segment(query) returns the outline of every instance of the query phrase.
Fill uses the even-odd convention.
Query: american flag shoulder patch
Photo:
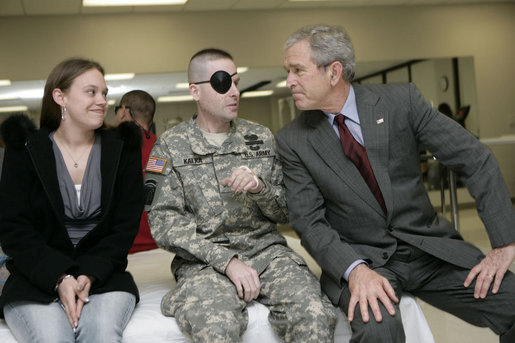
[[[146,168],[146,172],[158,173],[160,174],[163,172],[167,162],[167,160],[159,158],[151,157],[150,157],[147,163]]]

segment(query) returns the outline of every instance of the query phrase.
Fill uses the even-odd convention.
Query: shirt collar
[[[350,85],[349,93],[347,99],[339,113],[344,114],[346,118],[360,125],[360,122],[358,114],[356,100],[354,90],[352,85]],[[337,114],[330,113],[324,112],[328,118],[329,122],[332,123],[334,122],[334,119]]]

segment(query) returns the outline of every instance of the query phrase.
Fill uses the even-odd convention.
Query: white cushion
[[[162,316],[160,309],[160,303],[163,295],[175,285],[169,268],[173,255],[160,249],[156,249],[129,255],[129,269],[133,275],[140,291],[140,300],[124,332],[123,343],[129,343],[192,342],[189,338],[181,333],[174,318]],[[421,309],[413,296],[406,294],[401,297],[400,305],[402,317],[408,343],[434,343],[433,337]],[[249,318],[248,326],[243,338],[244,343],[281,342],[274,332],[268,321],[268,308],[258,302],[253,302],[247,306]],[[348,342],[351,335],[350,325],[342,312],[338,310],[338,321],[336,327],[334,341],[338,343]],[[3,320],[0,320],[0,343],[12,343],[16,342]]]

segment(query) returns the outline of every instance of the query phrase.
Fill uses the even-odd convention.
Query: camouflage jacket
[[[286,246],[285,239],[277,232],[275,223],[284,223],[288,221],[281,167],[273,136],[267,127],[242,119],[232,121],[229,136],[220,148],[207,142],[193,118],[165,132],[154,145],[146,170],[145,186],[147,199],[146,203],[152,234],[159,247],[177,253],[172,267],[174,271],[185,262],[199,266],[210,265],[223,274],[231,258],[236,256],[261,273],[274,256],[293,253]],[[245,193],[233,194],[228,187],[221,186],[220,181],[231,175],[233,170],[242,165],[248,166],[263,182],[265,186],[259,194]]]

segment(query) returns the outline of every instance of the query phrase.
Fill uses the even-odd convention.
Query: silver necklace
[[[84,155],[89,149],[84,150],[83,152],[77,160],[74,159],[71,153],[66,144],[64,144],[65,147],[68,153],[68,154],[74,163],[74,168],[78,168],[79,164],[78,163],[82,158]]]
[[[62,143],[62,144],[66,150],[67,153],[74,163],[74,165],[73,163],[74,168],[78,168],[79,164],[78,162],[80,161],[85,154],[86,152],[90,150],[90,147],[83,151],[82,153],[77,160],[74,159],[72,154],[67,145],[63,140]],[[54,136],[55,138],[55,135]]]

